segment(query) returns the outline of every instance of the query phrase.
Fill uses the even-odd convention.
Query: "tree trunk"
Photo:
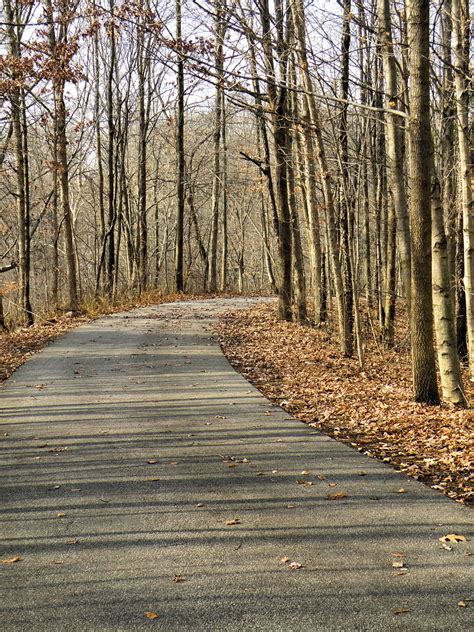
[[[221,198],[222,183],[221,160],[221,141],[223,114],[223,91],[224,87],[223,66],[224,59],[223,48],[225,33],[224,14],[221,0],[215,0],[214,8],[215,12],[214,28],[215,32],[215,70],[217,83],[216,87],[214,131],[213,137],[214,147],[214,160],[211,205],[211,225],[209,249],[209,272],[208,279],[210,292],[217,292],[217,269],[219,213]]]
[[[275,173],[278,215],[279,282],[279,304],[278,313],[280,319],[290,321],[292,317],[291,304],[292,292],[291,283],[292,261],[291,221],[288,197],[287,168],[287,162],[290,158],[290,151],[288,129],[288,46],[284,36],[283,12],[280,0],[275,1],[276,16],[278,25],[276,50],[278,55],[279,69],[278,91],[275,75],[274,62],[274,46],[272,36],[272,27],[268,0],[262,0],[259,8],[263,33],[262,43],[263,47],[267,79],[267,87],[272,110],[273,134],[275,157]]]
[[[114,18],[112,17],[110,24],[110,57],[107,81],[107,119],[108,137],[107,160],[108,169],[107,178],[108,182],[107,203],[107,209],[108,213],[107,220],[107,228],[106,241],[104,244],[104,253],[106,257],[106,291],[109,301],[113,299],[114,274],[115,264],[115,225],[116,221],[115,202],[114,154],[115,146],[114,138],[115,134],[113,96],[113,81],[116,59],[116,50],[115,37]],[[109,0],[109,11],[113,17],[115,0]]]
[[[443,210],[440,197],[440,187],[437,177],[434,176],[432,199],[432,249],[433,253],[432,266],[432,279],[434,318],[437,346],[438,361],[441,378],[443,400],[466,408],[467,404],[462,383],[459,358],[457,350],[453,303],[450,285],[450,278],[446,235],[444,225]]]
[[[396,287],[396,217],[392,203],[390,200],[388,212],[388,222],[389,226],[388,233],[387,254],[385,280],[384,295],[382,329],[382,337],[384,345],[389,349],[393,348],[394,344],[395,322]]]
[[[176,0],[176,43],[178,48],[177,55],[177,81],[178,85],[177,106],[177,214],[175,251],[175,286],[178,293],[184,291],[184,223],[185,201],[185,162],[184,139],[184,60],[182,48],[182,0]]]
[[[222,142],[222,229],[221,260],[220,275],[220,291],[225,292],[227,288],[228,242],[228,161],[226,109],[225,96],[224,88],[222,91],[222,130],[221,134]]]
[[[406,295],[408,306],[408,312],[410,309],[410,280],[411,276],[410,231],[403,165],[404,154],[403,143],[404,132],[401,123],[401,117],[389,111],[398,109],[398,95],[400,91],[397,79],[397,66],[393,48],[390,12],[390,0],[378,0],[379,34],[381,45],[386,86],[386,94],[385,105],[388,111],[386,118],[386,151],[387,155],[389,188],[391,193],[397,219],[397,242],[403,287]]]
[[[474,204],[472,190],[472,167],[470,159],[469,104],[469,82],[470,74],[469,63],[470,33],[469,0],[452,0],[453,38],[455,81],[455,92],[457,116],[456,118],[459,149],[459,180],[463,222],[464,270],[463,280],[465,293],[466,309],[467,341],[470,376],[474,380]]]
[[[16,180],[16,193],[18,228],[18,257],[20,302],[22,317],[27,326],[31,326],[34,319],[30,299],[30,274],[29,221],[30,210],[28,202],[29,196],[26,186],[28,184],[27,169],[25,162],[25,137],[26,129],[23,123],[23,111],[24,105],[20,86],[15,85],[10,92],[11,116],[15,146]],[[14,25],[17,21],[10,0],[5,0],[4,6],[7,25],[7,33],[10,55],[15,58],[19,67],[21,62],[21,53],[19,36],[15,31]],[[21,81],[21,76],[14,73],[12,80]]]
[[[333,274],[337,308],[341,351],[347,355],[348,350],[346,347],[347,337],[345,333],[346,327],[342,272],[338,256],[337,233],[331,175],[329,171],[318,112],[316,106],[306,51],[305,23],[304,6],[302,0],[295,0],[293,7],[293,18],[295,25],[297,44],[297,52],[303,87],[307,95],[311,127],[314,134],[314,143],[321,177],[324,199],[326,207],[326,216],[328,228],[328,237],[329,255]]]
[[[353,287],[353,272],[351,263],[350,248],[349,242],[353,239],[353,205],[350,193],[349,159],[347,126],[349,86],[350,23],[351,15],[351,0],[343,0],[343,19],[341,49],[342,58],[341,79],[341,97],[342,101],[339,122],[340,161],[342,176],[342,189],[340,215],[341,250],[343,270],[344,302],[344,335],[345,339],[344,343],[345,355],[349,357],[353,356],[353,335],[354,321],[353,308],[354,304]]]
[[[410,204],[412,259],[411,284],[411,315],[410,319],[414,397],[416,401],[429,404],[439,403],[433,340],[433,315],[431,259],[431,214],[430,201],[433,154],[430,125],[430,106],[429,23],[429,0],[410,0],[408,16],[408,36],[410,56],[410,112],[409,127],[411,143],[410,148]]]
[[[137,26],[137,60],[139,128],[138,165],[138,231],[140,238],[138,256],[138,269],[139,291],[143,292],[148,288],[148,233],[147,210],[147,142],[149,118],[145,106],[145,86],[149,70],[147,45],[144,32],[145,26],[141,22]]]
[[[62,218],[64,224],[68,283],[68,309],[73,312],[77,311],[79,306],[78,291],[78,281],[72,218],[69,193],[69,165],[67,151],[66,106],[65,108],[64,92],[65,80],[60,67],[62,63],[58,46],[67,45],[67,26],[63,25],[61,42],[57,41],[55,29],[55,18],[51,0],[46,0],[46,8],[48,24],[48,34],[51,58],[59,67],[57,73],[53,79],[54,102],[55,112],[55,142],[57,146],[57,155],[58,163],[56,167],[59,171],[59,177]]]

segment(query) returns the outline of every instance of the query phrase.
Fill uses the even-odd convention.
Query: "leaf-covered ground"
[[[406,328],[399,326],[395,350],[389,351],[379,348],[368,326],[365,371],[360,370],[357,360],[344,358],[340,354],[335,335],[326,327],[307,328],[277,320],[275,305],[263,305],[244,312],[231,313],[222,318],[217,328],[223,349],[230,361],[269,398],[303,421],[366,454],[383,460],[463,503],[473,502],[472,469],[474,458],[474,411],[457,409],[451,406],[432,407],[413,403],[411,388],[411,366]],[[474,403],[474,387],[466,378],[465,383],[470,401]]]
[[[11,332],[4,332],[0,333],[0,383],[5,380],[32,355],[47,344],[66,332],[89,320],[87,316],[76,316],[71,318],[63,317],[47,322],[27,328],[21,328]]]

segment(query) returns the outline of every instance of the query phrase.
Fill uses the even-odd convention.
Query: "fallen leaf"
[[[337,492],[333,494],[328,494],[327,497],[328,500],[337,500],[342,499],[347,497],[347,494],[343,492]]]
[[[24,559],[20,556],[16,556],[11,558],[3,560],[2,561],[3,564],[12,564],[23,560]]]
[[[236,518],[237,519],[231,519],[226,521],[225,524],[226,526],[230,526],[237,525],[241,524],[240,519]]]
[[[61,560],[53,560],[51,563],[55,565],[62,565],[64,562]]]
[[[151,620],[157,619],[159,616],[157,613],[153,612],[145,612],[144,615],[147,618]]]
[[[173,578],[173,580],[171,580],[175,583],[178,583],[186,581],[186,576],[180,574],[176,574]]]
[[[460,607],[464,608],[468,606],[467,605],[465,601],[461,600],[462,601],[459,601],[457,605]]]
[[[196,506],[198,508],[200,508],[204,506],[204,504],[202,503],[197,503]]]
[[[392,563],[392,567],[395,568],[399,569],[404,567],[404,561],[400,559],[396,560],[395,559]]]
[[[146,462],[149,464],[156,464],[159,462],[156,460],[151,459]]]
[[[237,463],[232,463],[228,464],[229,469],[230,468],[234,468],[237,467]]]
[[[301,475],[310,475],[310,471],[308,470],[303,470],[301,473]]]
[[[407,490],[403,488],[401,488],[397,490],[397,493],[404,494],[402,493],[407,493]]]
[[[58,512],[60,513],[57,513],[57,517],[65,517],[66,514],[62,512]]]
[[[146,481],[153,482],[161,480],[159,477],[148,477],[147,476]]]
[[[399,608],[395,610],[394,609],[394,614],[397,615],[411,612],[411,609],[403,608]]]
[[[280,559],[280,563],[286,564],[286,562],[287,564],[290,560],[291,559],[285,556]]]
[[[326,480],[326,476],[319,474],[321,475],[319,475],[316,477],[320,480]]]
[[[79,540],[75,539],[71,539],[66,542],[67,545],[75,545],[79,543]]]
[[[292,561],[288,566],[290,568],[294,570],[298,570],[304,568],[303,564],[300,563],[296,561]]]
[[[272,470],[272,472],[270,473],[274,474],[278,473],[278,470]]]
[[[463,535],[455,534],[457,533],[453,533],[440,537],[439,540],[441,543],[445,543],[449,542],[453,543],[466,542],[467,538]]]

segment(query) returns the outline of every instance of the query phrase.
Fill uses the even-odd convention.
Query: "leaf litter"
[[[410,348],[406,319],[398,318],[394,350],[384,350],[374,339],[369,325],[366,334],[366,366],[362,372],[356,360],[342,357],[339,350],[336,330],[327,325],[319,328],[304,327],[277,319],[276,305],[260,305],[250,309],[223,315],[216,328],[223,350],[233,365],[269,399],[314,428],[350,445],[363,453],[388,463],[412,477],[428,484],[456,500],[468,504],[474,501],[474,488],[472,482],[472,464],[474,460],[474,435],[473,412],[445,404],[436,407],[415,403],[412,396]],[[466,374],[465,387],[468,398],[474,403],[474,382],[469,382]]]

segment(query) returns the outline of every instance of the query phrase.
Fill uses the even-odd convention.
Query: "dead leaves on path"
[[[391,463],[414,478],[425,481],[454,499],[468,503],[474,496],[473,488],[469,481],[474,454],[473,411],[459,409],[446,405],[439,407],[426,406],[413,402],[411,383],[411,365],[406,324],[399,322],[395,350],[388,351],[378,347],[369,328],[366,338],[366,369],[361,373],[356,359],[343,358],[340,353],[336,334],[327,326],[319,328],[303,327],[277,319],[275,305],[261,305],[248,310],[227,314],[220,321],[217,328],[223,349],[232,364],[270,399],[315,428],[369,455]],[[474,402],[474,383],[466,379],[467,396]]]
[[[20,556],[19,555],[3,560],[2,559],[2,564],[14,564],[23,560],[24,559]]]
[[[439,540],[442,543],[452,543],[467,542],[467,538],[463,535],[455,534],[457,533],[453,533],[440,537]]]
[[[175,583],[181,583],[186,581],[186,576],[185,576],[181,574],[175,574],[172,581]]]
[[[339,500],[343,499],[347,497],[347,494],[343,492],[337,492],[333,494],[329,494],[325,497],[329,500]]]
[[[288,568],[292,570],[300,570],[304,568],[303,564],[297,561],[291,561],[289,557],[284,556],[280,559],[280,563],[283,564],[287,565]]]
[[[159,616],[157,613],[149,611],[145,612],[144,611],[144,615],[147,619],[151,620],[154,620],[159,618]]]

